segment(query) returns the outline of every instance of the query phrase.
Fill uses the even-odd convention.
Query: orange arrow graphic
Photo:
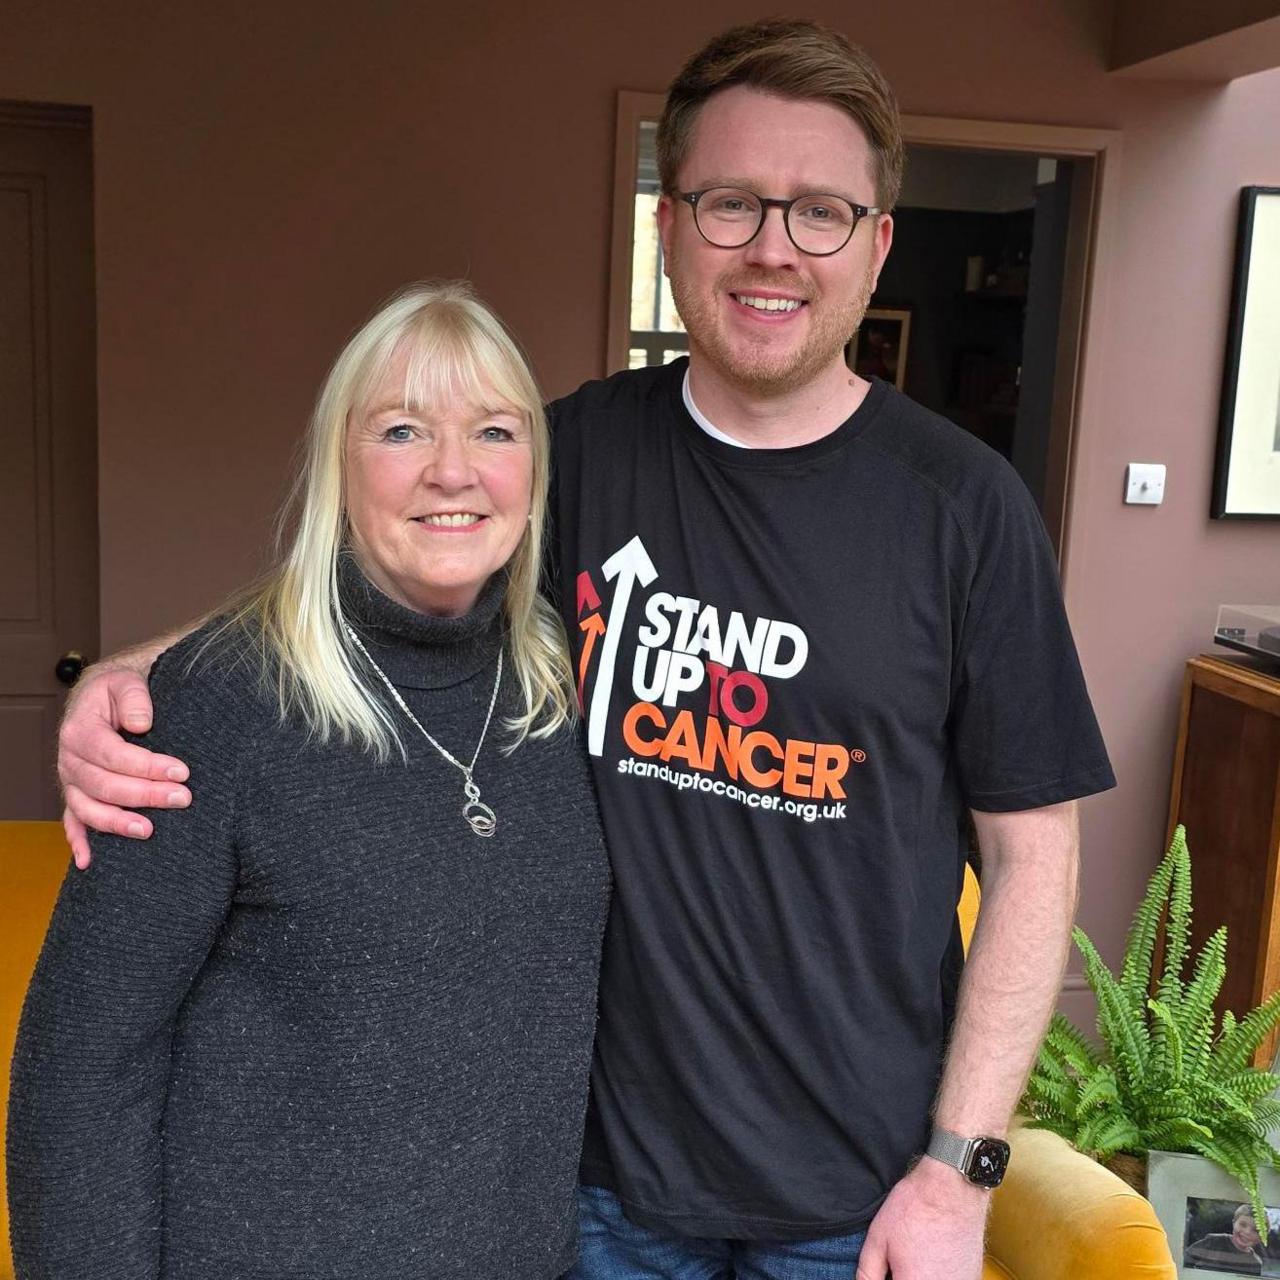
[[[598,637],[606,631],[606,625],[602,617],[597,613],[593,613],[579,623],[580,629],[586,634],[579,664],[579,675],[577,691],[580,709],[583,705],[583,691],[586,673],[588,669],[592,652]]]

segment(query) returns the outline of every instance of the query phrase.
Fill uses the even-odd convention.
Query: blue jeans
[[[634,1225],[624,1215],[619,1200],[607,1190],[591,1187],[579,1188],[581,1251],[579,1261],[563,1280],[852,1280],[866,1232],[807,1241],[753,1241],[667,1235]]]

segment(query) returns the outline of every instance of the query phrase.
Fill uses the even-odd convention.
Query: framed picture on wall
[[[1238,235],[1220,417],[1211,514],[1213,518],[1280,519],[1280,188],[1249,186],[1241,191]]]
[[[891,307],[874,307],[867,310],[861,325],[846,347],[846,361],[851,369],[862,377],[876,376],[893,383],[900,392],[905,386],[905,376],[910,334],[911,312],[909,308]]]

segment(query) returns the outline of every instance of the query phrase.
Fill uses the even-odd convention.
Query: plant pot
[[[1121,1152],[1114,1155],[1101,1163],[1140,1194],[1146,1197],[1147,1187],[1148,1158],[1146,1153],[1139,1155]]]

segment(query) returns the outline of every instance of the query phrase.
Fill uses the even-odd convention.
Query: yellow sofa
[[[1064,1139],[1048,1132],[1023,1128],[1016,1120],[1009,1137],[1012,1152],[1007,1177],[993,1196],[987,1234],[983,1280],[1176,1280],[1177,1270],[1162,1228],[1149,1202],[1107,1169],[1074,1150]],[[958,915],[966,950],[975,925],[980,903],[978,883],[968,868]]]
[[[1082,1155],[1056,1134],[1015,1126],[1010,1135],[1012,1156],[1007,1178],[993,1196],[987,1238],[983,1280],[1175,1280],[1177,1271],[1164,1233],[1150,1203],[1104,1167]]]
[[[0,822],[0,1092],[0,1246],[0,1280],[15,1280],[9,1245],[9,1218],[4,1176],[4,1140],[12,1054],[23,999],[68,862],[69,853],[60,824],[51,822]]]
[[[993,1197],[983,1280],[1174,1280],[1176,1272],[1163,1232],[1148,1202],[1105,1169],[1078,1153],[1056,1135],[1015,1127],[1010,1136],[1013,1153],[1008,1178]],[[21,1004],[69,858],[59,823],[0,823],[0,1085],[7,1100],[10,1062]],[[8,1248],[7,1200],[0,1194],[0,1280],[15,1280]],[[966,942],[978,911],[978,888],[970,876],[960,908]],[[0,1191],[3,1187],[3,1144],[0,1140]],[[0,1139],[3,1135],[4,1109],[0,1109]]]

